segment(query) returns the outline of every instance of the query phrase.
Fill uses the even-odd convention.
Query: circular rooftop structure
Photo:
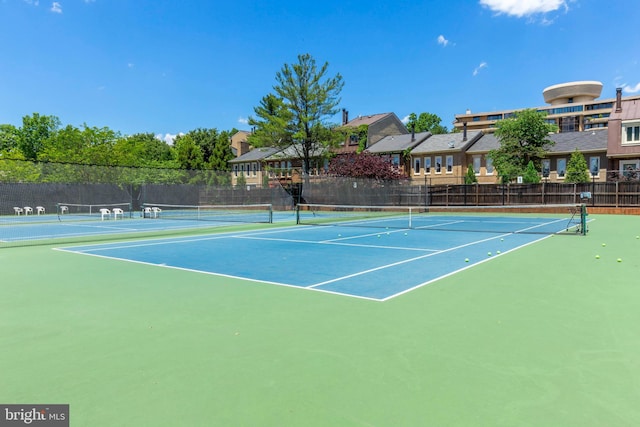
[[[596,81],[577,81],[549,86],[543,90],[543,94],[545,102],[551,105],[591,101],[597,99],[601,94],[603,83]]]

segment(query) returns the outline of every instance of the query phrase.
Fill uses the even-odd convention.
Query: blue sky
[[[107,127],[125,134],[149,132],[166,137],[198,128],[247,129],[246,121],[262,97],[272,91],[276,73],[286,63],[296,63],[298,54],[310,53],[319,64],[329,62],[329,75],[341,74],[345,82],[340,107],[348,110],[351,117],[392,111],[402,119],[411,113],[435,112],[449,129],[456,113],[543,106],[542,90],[549,85],[579,80],[600,80],[604,85],[602,98],[614,98],[616,87],[624,87],[624,95],[640,94],[640,32],[633,18],[638,8],[636,0],[466,0],[430,1],[329,0],[310,2],[295,0],[250,1],[93,0],[0,0],[0,122],[20,126],[22,117],[34,113],[58,116],[64,125]]]

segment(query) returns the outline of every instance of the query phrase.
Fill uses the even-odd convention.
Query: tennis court
[[[261,282],[378,300],[386,300],[497,256],[510,252],[554,233],[570,231],[575,234],[576,219],[566,215],[541,217],[529,215],[508,216],[490,215],[435,215],[425,212],[410,216],[404,211],[389,213],[382,208],[366,209],[360,207],[354,219],[354,211],[349,211],[348,220],[336,219],[336,212],[318,219],[319,214],[312,213],[309,222],[315,218],[323,225],[338,223],[339,227],[318,227],[301,225],[278,229],[114,243],[67,248],[63,250],[79,253]],[[298,223],[306,222],[303,218],[305,211],[299,211]],[[251,254],[249,263],[237,254]]]
[[[174,232],[209,229],[236,225],[293,221],[293,212],[283,211],[273,212],[270,204],[234,206],[191,206],[161,205],[163,209],[156,211],[132,211],[129,205],[117,218],[112,211],[114,205],[81,205],[61,204],[58,212],[41,215],[0,216],[0,245],[13,246],[24,244],[101,240],[107,240],[111,238],[159,235]],[[102,214],[99,209],[108,209],[108,213]]]
[[[41,402],[70,404],[71,425],[104,426],[234,425],[239,426],[507,426],[630,427],[640,425],[640,335],[634,325],[639,324],[640,226],[637,216],[590,215],[587,236],[565,229],[572,216],[502,214],[480,229],[474,214],[462,212],[459,219],[429,211],[412,218],[411,228],[394,214],[397,223],[379,223],[380,215],[346,219],[340,213],[337,226],[327,224],[326,213],[297,220],[293,212],[274,213],[273,223],[259,224],[205,222],[205,228],[101,235],[51,239],[0,250],[2,273],[0,308],[2,383],[0,401],[7,403]],[[80,221],[75,226],[114,227],[186,226],[189,220],[141,218],[138,211],[131,219]],[[28,218],[46,234],[48,225]]]

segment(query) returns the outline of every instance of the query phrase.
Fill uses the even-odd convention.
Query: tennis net
[[[450,206],[446,207],[424,206],[367,206],[310,204],[298,204],[297,209],[297,223],[304,225],[333,225],[353,227],[392,228],[441,231],[546,234],[564,234],[585,235],[587,231],[587,211],[585,205],[525,205],[489,206]]]
[[[164,204],[144,203],[142,206],[142,218],[149,218],[187,220],[253,223],[272,223],[273,219],[273,210],[271,204],[220,205],[184,205]]]

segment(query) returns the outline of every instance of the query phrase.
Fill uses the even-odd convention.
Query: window
[[[599,175],[600,167],[600,158],[596,156],[592,157],[590,157],[589,165],[589,169],[591,176],[595,177]]]
[[[543,159],[541,164],[542,168],[542,177],[544,178],[548,178],[550,174],[550,159]]]
[[[557,173],[559,178],[564,178],[564,177],[566,173],[566,159],[564,158],[560,158],[558,159],[557,160]]]
[[[640,143],[640,124],[634,124],[629,124],[623,127],[623,129],[626,129],[626,138],[623,137],[623,143]]]
[[[620,171],[624,177],[631,179],[637,176],[636,173],[640,166],[638,160],[620,160]]]
[[[473,158],[473,169],[475,174],[478,175],[480,174],[481,164],[481,156],[477,155],[474,155]]]
[[[424,169],[425,167],[424,173],[426,174],[430,174],[431,172],[431,157],[425,157],[424,160]]]
[[[420,158],[415,158],[414,161],[414,174],[420,174],[421,163]]]
[[[436,156],[435,159],[435,173],[437,174],[441,173],[442,159],[442,157],[440,156]]]
[[[235,163],[233,167],[234,171],[234,175],[237,176],[238,176],[238,165],[236,164]]]
[[[447,155],[446,158],[446,173],[452,173],[453,171],[453,156],[451,155]]]
[[[253,162],[255,163],[252,163],[252,175],[255,176],[257,175],[257,163]]]
[[[349,139],[350,145],[357,145],[358,143],[358,135],[354,134],[350,135],[350,141]]]
[[[486,175],[493,175],[494,170],[493,165],[493,159],[487,156],[485,159],[486,165]]]
[[[400,164],[400,155],[398,154],[393,154],[392,157],[392,164],[394,168],[399,168]]]

